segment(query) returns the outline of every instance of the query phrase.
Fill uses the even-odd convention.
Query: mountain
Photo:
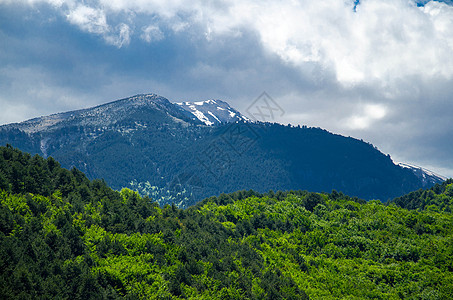
[[[333,134],[323,129],[267,123],[251,122],[225,102],[218,100],[175,104],[164,98],[153,94],[134,96],[91,108],[32,119],[24,122],[0,126],[0,145],[10,144],[26,152],[56,158],[66,169],[74,166],[85,173],[90,179],[102,178],[115,189],[128,187],[150,196],[162,204],[175,202],[178,206],[185,207],[207,196],[245,189],[251,189],[261,192],[272,190],[290,190],[301,189],[321,192],[335,189],[360,198],[387,200],[424,187],[428,187],[434,183],[417,177],[412,170],[395,165],[389,156],[382,153],[372,145],[356,139]]]

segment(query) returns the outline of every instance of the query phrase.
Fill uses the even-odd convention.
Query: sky
[[[370,142],[395,161],[415,164],[453,178],[453,1],[375,0],[298,0],[64,0],[0,0],[0,125],[54,113],[85,108],[142,93],[156,93],[173,102],[218,99],[223,100],[244,113],[264,91],[285,111],[275,116],[275,122],[320,127],[336,133]]]

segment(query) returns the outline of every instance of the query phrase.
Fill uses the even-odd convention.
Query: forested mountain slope
[[[114,189],[128,187],[153,198],[162,205],[174,202],[180,207],[187,207],[208,196],[245,189],[251,189],[262,192],[274,190],[305,189],[318,192],[340,190],[350,195],[366,199],[379,199],[384,201],[441,181],[433,177],[427,181],[416,176],[412,170],[395,165],[389,156],[382,153],[372,145],[356,139],[333,134],[319,128],[298,127],[248,121],[225,102],[210,100],[196,104],[177,105],[160,96],[150,94],[131,97],[92,108],[42,117],[19,123],[0,126],[0,145],[10,144],[24,151],[46,157],[52,156],[68,169],[74,166],[83,172],[91,179],[102,178]],[[211,116],[213,126],[206,126],[200,114]]]
[[[390,201],[390,203],[393,203],[403,208],[421,210],[428,209],[438,211],[452,212],[453,204],[453,179],[449,179],[440,184],[436,184],[428,190],[421,189],[396,198]]]
[[[323,194],[300,191],[261,194],[251,191],[211,197],[185,210],[167,205],[163,208],[129,190],[114,191],[98,180],[90,181],[79,171],[62,169],[54,160],[31,156],[11,148],[0,147],[0,298],[135,299],[340,299],[453,299],[453,218],[451,213],[408,210],[393,205],[387,206],[378,201],[368,202],[339,193]]]

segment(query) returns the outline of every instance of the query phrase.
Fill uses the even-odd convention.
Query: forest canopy
[[[386,205],[378,201],[367,201],[349,197],[340,192],[312,193],[304,191],[270,192],[262,194],[251,191],[242,191],[208,198],[184,210],[172,205],[161,207],[147,197],[143,198],[129,189],[114,191],[101,180],[89,181],[81,171],[62,169],[56,160],[32,156],[10,147],[0,147],[0,299],[20,298],[113,299],[117,298],[138,299],[339,299],[453,299],[453,218],[443,201],[432,201],[426,206],[414,205],[402,208],[405,198]],[[438,190],[451,203],[450,186],[448,182]]]

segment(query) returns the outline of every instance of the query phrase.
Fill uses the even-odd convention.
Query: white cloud
[[[143,28],[142,30],[141,39],[142,39],[148,43],[154,42],[155,41],[159,41],[163,39],[164,38],[164,34],[163,33],[159,28],[159,27],[154,25],[150,25],[148,26]]]
[[[107,18],[104,10],[99,8],[94,8],[83,5],[79,5],[73,9],[70,9],[67,18],[70,23],[78,26],[81,30],[103,36],[106,42],[119,48],[130,43],[131,35],[131,29],[127,24],[123,23],[118,24],[114,29],[107,23]]]
[[[195,30],[204,29],[203,34],[209,39],[216,35],[225,35],[240,36],[243,30],[252,30],[257,33],[264,48],[278,56],[285,62],[304,69],[306,62],[316,62],[324,68],[333,70],[339,82],[345,86],[349,86],[364,82],[375,81],[388,89],[395,88],[392,83],[395,79],[413,75],[434,76],[439,74],[448,78],[453,77],[453,6],[431,0],[423,7],[418,7],[414,2],[405,0],[373,0],[361,1],[354,12],[354,1],[324,0],[325,1],[263,0],[204,1],[200,0],[98,0],[88,1],[62,0],[22,0],[29,3],[45,2],[63,8],[68,16],[68,21],[85,31],[103,36],[108,43],[117,46],[125,46],[130,42],[134,19],[130,15],[157,18],[161,24],[174,31]],[[158,23],[145,27],[139,37],[148,42],[163,39],[163,34]],[[118,24],[108,24],[109,15],[117,16],[121,14],[129,15],[129,19]],[[117,28],[115,37],[112,28]]]
[[[74,3],[78,1],[76,0],[0,0],[0,5],[1,3],[12,4],[10,3],[19,4],[23,4],[34,5],[38,4],[45,3],[49,4],[55,7],[61,7],[64,5],[74,5]]]
[[[73,24],[76,25],[81,29],[90,33],[101,34],[108,34],[110,30],[109,26],[108,26],[105,13],[101,9],[97,9],[87,6],[83,5],[79,5],[73,10],[71,10],[67,16],[68,21]]]
[[[364,1],[353,11],[351,2],[331,0],[321,1],[293,2],[286,1],[284,5],[276,2],[261,6],[250,23],[260,35],[263,45],[286,61],[303,69],[305,62],[315,62],[327,68],[333,69],[339,82],[346,86],[375,80],[384,86],[391,87],[394,79],[417,74],[428,76],[440,74],[450,78],[453,74],[453,63],[452,48],[450,42],[453,37],[453,27],[449,26],[452,20],[453,8],[445,4],[430,1],[425,8],[420,8],[408,1],[396,0],[374,0]]]
[[[359,114],[356,114],[351,117],[347,119],[345,124],[349,129],[356,130],[361,130],[369,128],[374,122],[381,119],[385,117],[387,113],[387,108],[380,104],[367,104],[363,106]]]
[[[104,39],[110,44],[115,46],[119,48],[130,43],[131,37],[131,30],[129,26],[123,23],[117,25],[114,31],[112,33],[111,31],[107,34],[104,35]]]

